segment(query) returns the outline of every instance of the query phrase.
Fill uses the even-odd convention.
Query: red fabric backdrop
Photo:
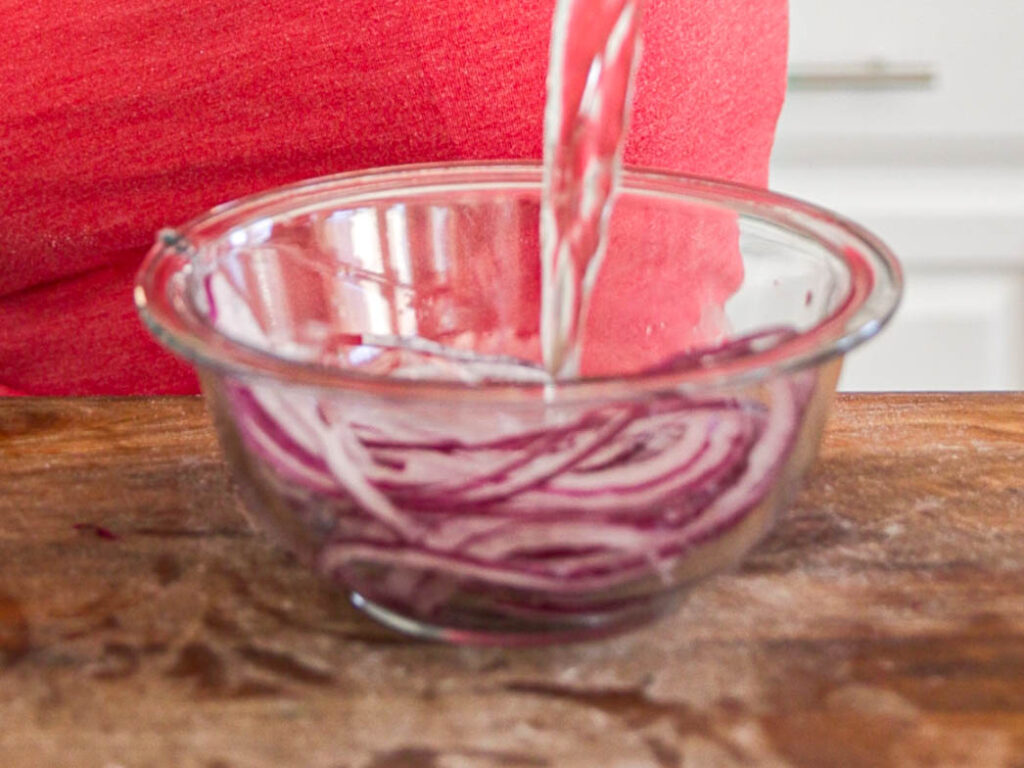
[[[0,62],[0,392],[53,394],[193,392],[197,386],[189,370],[155,345],[134,315],[131,279],[157,228],[189,219],[214,204],[281,183],[342,170],[428,160],[539,157],[548,37],[553,0],[349,0],[341,2],[218,0],[182,4],[176,0],[0,0],[5,42]],[[775,123],[785,90],[786,0],[650,0],[627,162],[764,184]]]

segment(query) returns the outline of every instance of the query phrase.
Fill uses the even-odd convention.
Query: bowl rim
[[[623,170],[619,189],[633,196],[661,198],[713,206],[765,221],[817,241],[843,262],[850,276],[849,292],[842,304],[813,326],[765,350],[750,350],[712,367],[585,377],[554,383],[470,382],[396,379],[286,358],[228,337],[194,315],[183,294],[184,279],[195,267],[193,242],[216,239],[255,221],[333,202],[342,208],[387,196],[540,186],[542,171],[540,162],[453,162],[392,166],[323,176],[269,189],[218,206],[177,228],[171,238],[163,230],[141,264],[134,284],[134,299],[140,318],[160,343],[195,366],[245,378],[271,379],[289,385],[328,390],[360,391],[394,397],[503,400],[579,400],[610,399],[672,389],[694,392],[754,385],[769,378],[794,373],[839,357],[877,334],[895,314],[903,292],[902,268],[890,249],[870,231],[835,212],[793,197],[744,184],[631,166]]]

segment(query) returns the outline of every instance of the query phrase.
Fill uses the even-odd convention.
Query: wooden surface
[[[792,512],[738,573],[718,577],[697,588],[680,610],[659,623],[616,640],[533,650],[460,649],[406,641],[374,625],[251,532],[236,508],[199,400],[0,400],[0,766],[243,768],[402,768],[590,766],[1024,766],[1024,395],[840,397],[816,471]]]

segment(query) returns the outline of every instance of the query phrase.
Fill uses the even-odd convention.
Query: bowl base
[[[517,647],[598,640],[628,631],[661,618],[682,599],[683,589],[668,595],[663,595],[622,610],[611,612],[586,614],[567,619],[527,622],[517,619],[514,625],[495,620],[493,628],[482,622],[475,622],[470,626],[452,626],[411,617],[387,607],[355,591],[350,592],[350,603],[373,620],[397,632],[415,638],[458,645]]]

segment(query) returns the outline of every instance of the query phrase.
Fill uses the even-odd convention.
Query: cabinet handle
[[[867,90],[922,90],[931,88],[936,84],[938,77],[934,67],[929,64],[888,62],[880,59],[874,59],[862,62],[840,63],[798,63],[791,66],[788,81],[790,89],[804,91]]]

